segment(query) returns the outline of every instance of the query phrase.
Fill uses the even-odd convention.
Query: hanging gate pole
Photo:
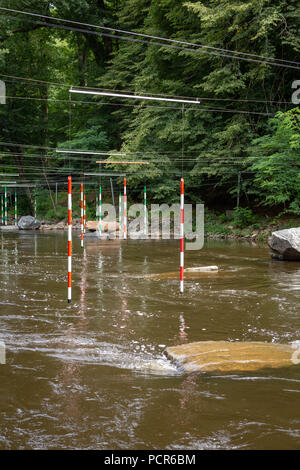
[[[7,227],[7,189],[5,186],[5,224]]]
[[[114,195],[113,182],[111,177],[110,179],[111,189],[112,199],[112,203],[115,208],[115,200]]]
[[[83,248],[83,241],[84,223],[84,218],[83,197],[83,184],[81,184],[81,248]]]
[[[181,178],[181,196],[180,200],[181,212],[180,236],[180,288],[180,293],[183,294],[184,290],[184,180],[185,179]]]
[[[3,226],[4,222],[4,210],[3,199],[3,195],[1,195],[1,223]]]
[[[15,192],[15,225],[17,226],[18,221],[17,218],[17,192]]]
[[[37,219],[37,197],[35,194],[34,199],[34,220],[36,223]]]
[[[99,190],[99,227],[100,237],[102,234],[102,189],[100,185]]]
[[[144,187],[144,233],[146,237],[148,235],[147,230],[147,201],[146,188],[146,184]]]
[[[68,178],[68,303],[71,303],[72,293],[72,178],[70,175]]]
[[[124,212],[123,216],[124,230],[124,239],[127,239],[127,203],[126,178],[124,178]]]
[[[86,196],[84,193],[84,235],[86,232]]]
[[[122,238],[123,235],[122,230],[122,196],[120,191],[119,198],[119,238]]]

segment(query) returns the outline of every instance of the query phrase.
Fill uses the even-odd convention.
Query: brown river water
[[[6,365],[0,365],[0,449],[220,449],[300,449],[300,365],[250,373],[197,373],[185,374],[165,357],[164,350],[168,346],[196,341],[219,340],[262,341],[288,343],[300,340],[300,263],[271,262],[267,247],[240,243],[207,242],[202,250],[186,252],[185,266],[218,265],[221,272],[196,280],[186,280],[184,294],[180,296],[178,280],[154,279],[146,275],[178,270],[179,261],[179,241],[133,241],[105,243],[103,247],[95,240],[89,238],[83,251],[78,237],[73,240],[73,302],[67,304],[67,279],[66,234],[50,233],[0,233],[0,340],[6,342]]]

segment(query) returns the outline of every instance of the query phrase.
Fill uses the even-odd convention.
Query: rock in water
[[[201,267],[196,267],[186,268],[185,267],[184,272],[214,272],[218,271],[218,266],[199,266]]]
[[[35,221],[34,217],[30,216],[22,216],[19,221],[18,224],[19,229],[22,230],[32,230],[39,229],[41,224],[40,223],[39,221]]]
[[[289,260],[300,261],[300,228],[292,228],[273,232],[268,241],[271,256],[273,259],[284,260]]]
[[[190,280],[196,280],[204,277],[208,277],[213,276],[219,273],[218,266],[203,266],[199,267],[188,268],[184,269],[184,275],[185,279]],[[147,278],[158,279],[175,280],[179,278],[179,269],[178,271],[161,273],[157,274],[150,274],[146,276]]]
[[[243,371],[253,371],[265,368],[277,368],[284,367],[299,363],[300,361],[295,360],[295,354],[300,354],[300,350],[297,350],[293,345],[260,342],[239,342],[217,341],[203,341],[176,346],[167,348],[166,353],[169,358],[182,368],[184,372],[214,372],[218,371],[222,372]]]
[[[115,232],[119,231],[119,224],[118,222],[108,221],[102,221],[102,226],[101,228],[102,232]],[[86,226],[86,228],[90,231],[95,231],[99,230],[99,221],[87,221]]]

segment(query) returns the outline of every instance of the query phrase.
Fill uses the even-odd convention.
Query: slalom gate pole
[[[7,189],[5,186],[5,224],[7,227]]]
[[[99,227],[100,237],[102,233],[102,190],[100,185],[99,190]]]
[[[83,184],[81,184],[81,248],[85,247],[84,246],[83,240],[84,226],[84,221],[83,204]]]
[[[71,303],[72,293],[72,178],[70,175],[68,178],[68,303]]]
[[[147,230],[147,201],[146,188],[146,184],[144,187],[144,233],[146,237],[148,235]]]
[[[127,191],[126,182],[126,178],[124,178],[124,212],[123,216],[124,226],[124,239],[127,239]]]
[[[17,226],[18,221],[17,212],[17,193],[15,190],[15,225]]]
[[[86,232],[86,196],[84,193],[84,235]]]
[[[1,223],[3,226],[4,222],[4,208],[3,199],[3,195],[1,195]]]
[[[37,217],[37,197],[35,194],[34,199],[34,220],[36,223]]]
[[[122,233],[122,196],[120,191],[119,198],[119,238],[122,238],[123,234]]]
[[[180,293],[183,294],[184,290],[184,180],[185,179],[181,178],[181,187],[180,208],[181,215],[180,234]]]

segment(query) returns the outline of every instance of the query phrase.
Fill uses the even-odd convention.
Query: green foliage
[[[260,63],[257,56],[274,57],[294,61],[300,51],[300,30],[299,7],[297,0],[219,0],[197,1],[167,0],[55,0],[51,2],[32,0],[3,0],[1,6],[45,14],[91,24],[111,26],[157,36],[197,43],[208,47],[179,49],[152,41],[129,41],[82,31],[70,31],[10,18],[8,13],[1,13],[0,52],[1,73],[13,77],[33,78],[44,83],[7,78],[7,105],[0,107],[0,141],[20,144],[15,146],[1,145],[0,168],[17,170],[23,183],[38,180],[44,185],[46,202],[40,209],[45,216],[63,218],[64,209],[55,209],[49,196],[48,183],[52,188],[57,179],[65,181],[67,172],[77,176],[88,170],[99,170],[94,158],[57,154],[55,148],[123,152],[129,160],[149,160],[149,165],[111,165],[112,170],[126,172],[130,198],[141,200],[143,187],[146,183],[149,201],[170,203],[179,201],[179,178],[184,175],[187,201],[216,205],[221,201],[229,208],[235,205],[237,190],[237,174],[242,174],[240,197],[243,205],[263,205],[293,214],[300,214],[299,148],[300,144],[299,109],[281,108],[277,102],[290,103],[295,70]],[[69,85],[95,87],[161,95],[200,97],[201,105],[187,105],[118,99],[70,96]],[[30,209],[32,201],[31,188],[26,188],[19,203]],[[228,57],[225,49],[251,54],[246,61]],[[251,215],[238,213],[234,221],[242,226],[251,222]]]
[[[239,207],[234,208],[234,219],[232,223],[233,226],[240,228],[245,228],[251,225],[255,224],[258,218],[254,215],[253,214],[251,209]]]
[[[297,107],[284,113],[279,111],[274,118],[270,120],[270,133],[252,141],[251,155],[250,160],[252,163],[251,169],[255,171],[254,183],[258,189],[258,198],[264,204],[268,206],[279,205],[283,206],[286,212],[298,215],[300,214],[300,173],[299,169],[300,161],[300,111]]]

